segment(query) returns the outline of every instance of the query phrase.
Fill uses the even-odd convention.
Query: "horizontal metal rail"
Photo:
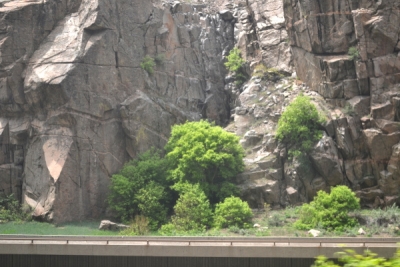
[[[360,253],[364,250],[371,250],[385,257],[391,257],[396,250],[400,242],[400,238],[351,238],[347,237],[341,238],[300,238],[278,237],[247,238],[243,237],[160,237],[144,236],[138,237],[116,236],[50,236],[0,235],[0,254],[10,254],[70,255],[86,255],[133,256],[140,256],[161,257],[165,256],[178,257],[251,257],[260,258],[264,257],[299,258],[312,258],[322,254],[331,257],[335,257],[335,253],[348,248]]]

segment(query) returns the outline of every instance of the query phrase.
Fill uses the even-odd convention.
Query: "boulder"
[[[120,231],[129,228],[129,226],[122,224],[115,223],[111,221],[107,220],[102,220],[99,226],[99,230],[117,231]]]
[[[307,233],[313,236],[314,237],[318,237],[319,236],[321,232],[318,230],[312,229],[307,232]]]

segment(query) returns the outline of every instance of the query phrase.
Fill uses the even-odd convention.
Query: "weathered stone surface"
[[[381,119],[372,120],[375,127],[380,129],[383,133],[388,134],[400,131],[400,122],[393,121]]]
[[[340,184],[343,182],[344,177],[341,164],[341,160],[340,155],[336,147],[332,138],[324,135],[322,139],[319,141],[310,155],[312,161],[315,168],[320,175],[326,179],[328,185],[333,186]]]
[[[108,220],[103,220],[100,222],[99,229],[99,230],[103,230],[118,231],[129,228],[129,226],[122,224],[118,224]]]
[[[400,14],[398,1],[334,1],[312,0],[303,1],[295,0],[284,0],[285,21],[291,41],[292,54],[297,76],[302,80],[314,91],[322,95],[330,108],[336,111],[331,113],[333,118],[325,127],[328,134],[333,140],[333,144],[326,151],[333,154],[331,162],[337,153],[343,160],[343,167],[336,172],[347,178],[352,188],[359,191],[365,205],[376,206],[385,205],[384,196],[398,195],[398,165],[397,148],[400,140],[398,126],[400,103],[398,96],[400,80],[400,60],[398,54],[398,47],[400,30],[398,26]],[[321,167],[330,165],[326,162],[320,166],[314,163],[316,169],[321,179],[325,179],[332,174]],[[352,46],[356,52],[351,56],[347,54]],[[313,162],[317,160],[312,156]]]
[[[25,203],[31,206],[35,217],[58,222],[77,220],[103,216],[106,205],[104,198],[107,193],[111,175],[117,172],[126,161],[153,146],[163,147],[168,137],[171,125],[189,120],[208,118],[219,124],[225,124],[230,118],[229,93],[224,89],[226,69],[223,65],[223,56],[233,47],[234,35],[232,23],[223,21],[218,15],[201,14],[191,4],[168,4],[163,8],[152,1],[63,0],[39,2],[10,2],[0,9],[2,34],[0,42],[1,60],[0,67],[4,75],[0,79],[0,150],[0,187],[6,192],[12,192],[23,182],[22,198]],[[140,64],[145,55],[159,59],[152,75],[141,69]]]
[[[235,41],[241,50],[244,57],[249,61],[253,61],[256,63],[263,63],[269,68],[276,68],[291,73],[293,69],[291,61],[292,59],[289,44],[289,40],[287,32],[285,28],[285,22],[283,14],[283,4],[281,0],[248,0],[244,6],[238,5],[237,11],[238,17],[235,26]]]

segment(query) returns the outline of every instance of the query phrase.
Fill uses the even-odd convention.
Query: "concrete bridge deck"
[[[252,238],[190,237],[133,237],[63,236],[34,236],[0,235],[0,254],[17,255],[59,255],[92,256],[125,256],[148,257],[169,257],[243,258],[314,258],[319,255],[324,255],[331,258],[336,258],[335,253],[347,249],[351,249],[361,253],[365,250],[370,250],[383,257],[392,257],[398,246],[400,238],[288,238],[284,237]]]

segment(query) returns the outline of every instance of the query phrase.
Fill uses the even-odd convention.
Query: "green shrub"
[[[337,186],[332,189],[330,194],[320,190],[317,195],[311,203],[302,205],[299,212],[299,219],[294,224],[295,228],[308,230],[319,226],[330,231],[343,231],[347,228],[353,227],[358,224],[356,219],[349,217],[348,213],[351,211],[356,210],[360,208],[359,200],[349,188],[345,186]]]
[[[167,224],[161,226],[161,227],[158,232],[160,235],[167,236],[173,235],[177,234],[177,231],[175,226],[171,223],[167,223]]]
[[[352,116],[356,115],[356,113],[353,106],[351,104],[347,103],[346,104],[342,110],[343,113],[348,116]]]
[[[237,197],[230,197],[223,200],[225,201],[216,205],[214,220],[214,226],[217,228],[225,228],[233,226],[236,226],[241,228],[250,226],[251,221],[253,214],[247,202],[243,201]]]
[[[143,59],[141,63],[140,64],[141,68],[150,74],[150,75],[153,74],[155,65],[156,65],[154,59],[147,55],[143,58]]]
[[[119,219],[125,222],[130,221],[138,215],[143,215],[149,219],[149,224],[151,229],[157,229],[160,224],[165,223],[171,200],[171,192],[169,189],[170,184],[166,180],[165,173],[167,169],[167,163],[165,159],[161,158],[158,151],[153,149],[140,155],[137,159],[127,163],[119,173],[112,176],[108,201],[110,208],[115,211]]]
[[[268,220],[268,225],[271,226],[276,227],[280,227],[284,225],[285,225],[286,221],[286,217],[284,215],[276,213],[272,214]]]
[[[6,196],[2,195],[0,197],[0,222],[17,221],[26,221],[31,219],[30,210],[22,207],[17,199],[16,200],[14,196],[15,195],[11,194]]]
[[[400,250],[398,249],[395,255],[391,259],[387,259],[380,257],[376,254],[367,249],[362,256],[351,250],[346,250],[345,252],[341,252],[337,253],[339,257],[339,262],[344,263],[339,265],[330,260],[324,256],[318,256],[315,262],[311,267],[342,267],[340,266],[347,267],[396,267],[400,266]]]
[[[236,82],[240,86],[247,78],[245,73],[243,69],[243,64],[244,66],[245,60],[241,57],[241,53],[240,50],[236,47],[234,47],[229,53],[229,54],[226,58],[227,60],[224,64],[228,70],[234,73]]]
[[[165,55],[163,54],[157,54],[154,59],[154,60],[157,65],[161,65],[164,64],[165,59]]]
[[[236,72],[238,72],[242,67],[245,62],[245,60],[241,57],[241,53],[239,49],[236,47],[234,47],[229,53],[229,54],[227,57],[227,62],[225,62],[225,65],[229,71]]]
[[[201,189],[199,185],[191,185],[187,184],[184,191],[181,194],[174,208],[174,214],[171,218],[171,222],[175,229],[180,232],[193,231],[203,231],[210,226],[210,222],[212,214],[212,212],[209,201],[204,193]]]
[[[278,127],[276,133],[276,138],[287,145],[289,149],[289,156],[298,156],[304,153],[308,153],[312,148],[315,142],[322,138],[321,123],[325,120],[318,112],[315,106],[311,102],[310,98],[300,94],[295,100],[290,103],[282,114],[278,122]]]
[[[348,54],[351,60],[356,60],[360,58],[360,55],[358,50],[357,47],[352,46],[354,47],[350,47],[348,51]]]
[[[165,147],[169,164],[169,179],[174,182],[173,188],[179,192],[184,191],[186,184],[199,184],[202,189],[212,204],[220,202],[227,196],[236,195],[238,191],[232,183],[235,179],[236,175],[244,169],[243,157],[245,152],[239,143],[239,138],[234,134],[226,131],[220,127],[209,123],[205,121],[189,122],[184,124],[173,126],[170,139]]]
[[[149,219],[142,215],[137,215],[134,220],[129,226],[129,228],[123,230],[118,234],[123,235],[130,236],[143,235],[147,234],[149,231]]]
[[[260,63],[261,64],[256,65],[253,71],[253,77],[259,78],[265,80],[271,80],[275,82],[279,80],[284,77],[284,75],[280,73],[278,69],[274,68],[267,68],[264,64]]]

